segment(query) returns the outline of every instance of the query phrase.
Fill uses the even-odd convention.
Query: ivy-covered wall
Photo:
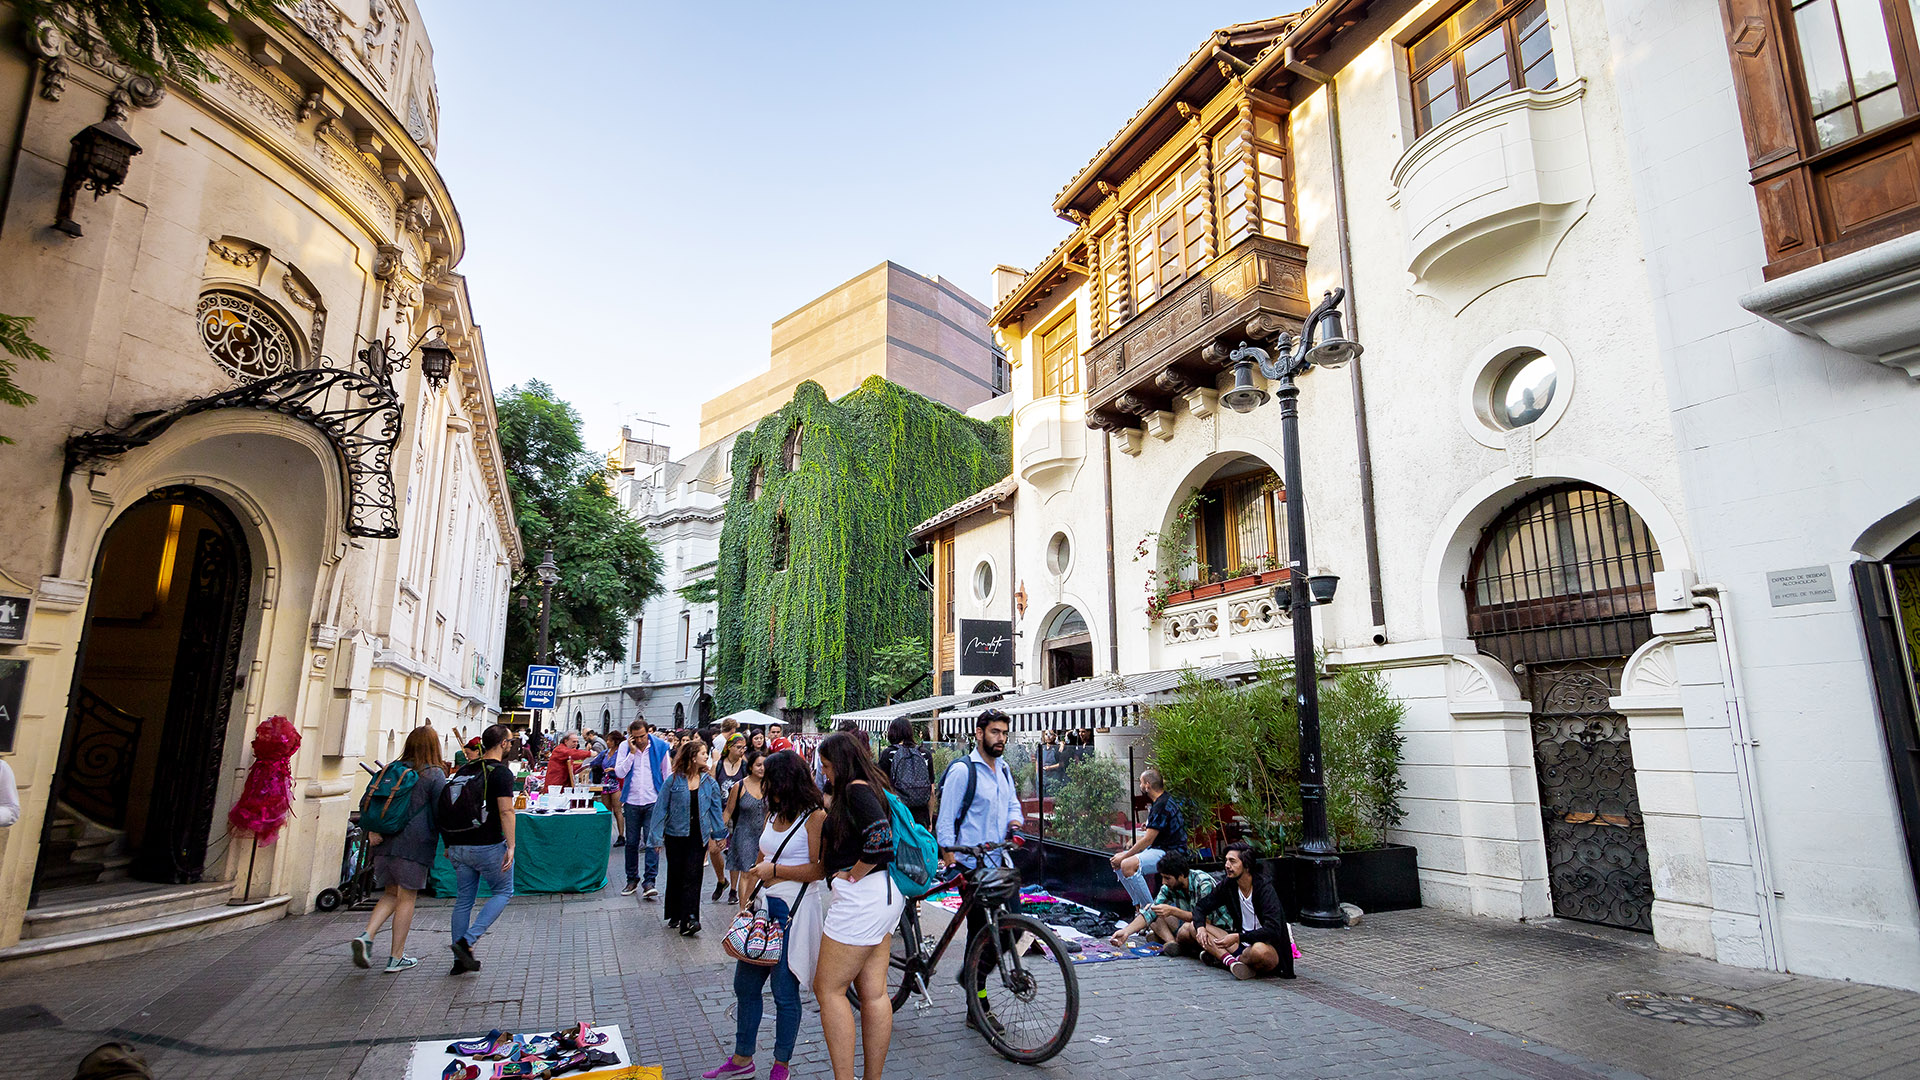
[[[1006,419],[983,423],[876,376],[835,402],[814,381],[800,383],[792,400],[736,443],[718,567],[719,607],[716,715],[765,705],[783,691],[789,708],[814,710],[818,719],[873,704],[866,677],[875,650],[908,633],[925,634],[931,620],[930,599],[906,563],[907,534],[915,525],[1009,474],[1011,429]],[[787,450],[796,427],[800,432],[797,467],[788,469]]]

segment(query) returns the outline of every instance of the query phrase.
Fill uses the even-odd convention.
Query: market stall
[[[586,809],[546,811],[518,810],[515,816],[514,888],[517,894],[593,892],[605,887],[613,827],[612,816],[605,806],[596,804]],[[442,843],[432,870],[433,895],[447,897],[455,895],[455,874]],[[483,880],[479,896],[491,895]]]

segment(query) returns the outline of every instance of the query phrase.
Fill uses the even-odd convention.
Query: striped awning
[[[1096,677],[997,701],[990,706],[1007,714],[1014,732],[1129,726],[1137,723],[1140,711],[1175,690],[1188,668],[1126,675]],[[1261,661],[1244,659],[1194,671],[1204,679],[1240,684],[1257,676]],[[942,718],[943,734],[948,737],[965,736],[987,704],[946,713]]]
[[[937,715],[944,710],[984,704],[1005,696],[1005,691],[943,695],[893,703],[859,711],[837,714],[835,721],[851,719],[860,724],[862,731],[883,736],[893,720],[900,718],[919,718]]]

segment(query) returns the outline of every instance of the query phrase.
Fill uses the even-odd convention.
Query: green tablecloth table
[[[606,887],[613,826],[611,813],[597,804],[592,814],[538,814],[522,811],[515,815],[516,833],[514,883],[516,894],[585,893]],[[441,843],[432,870],[432,887],[435,896],[452,897],[456,890],[454,869]],[[478,895],[489,896],[490,891],[482,880]]]

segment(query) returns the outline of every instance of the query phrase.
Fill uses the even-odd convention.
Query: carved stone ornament
[[[319,110],[324,99],[321,91],[315,90],[305,96],[297,111],[297,118],[299,122],[304,123],[312,118]]]
[[[346,18],[326,0],[299,0],[287,13],[317,42],[337,59],[344,61],[351,55],[347,42]]]
[[[315,132],[316,141],[326,137],[330,137],[343,143],[351,142],[351,134],[338,117],[329,116],[318,125]]]
[[[253,248],[238,250],[223,244],[217,240],[209,241],[209,248],[224,260],[246,270],[254,267],[262,256],[267,253],[264,249]]]
[[[401,266],[403,259],[403,251],[400,246],[392,244],[378,244],[373,262],[372,271],[375,278],[382,281],[389,281]]]
[[[317,309],[318,301],[298,281],[292,274],[283,275],[282,286],[290,300],[298,306],[311,311]]]
[[[1105,197],[1111,198],[1116,194],[1117,190],[1115,186],[1103,180],[1095,182],[1096,189]]]
[[[1231,364],[1231,347],[1224,343],[1215,341],[1208,344],[1201,349],[1199,355],[1201,360],[1214,368],[1223,370]]]
[[[423,195],[407,200],[401,210],[401,223],[406,230],[418,234],[432,226],[434,217],[430,199]]]
[[[1195,387],[1196,383],[1189,377],[1176,369],[1168,368],[1154,376],[1153,382],[1156,387],[1174,395],[1179,395]]]

